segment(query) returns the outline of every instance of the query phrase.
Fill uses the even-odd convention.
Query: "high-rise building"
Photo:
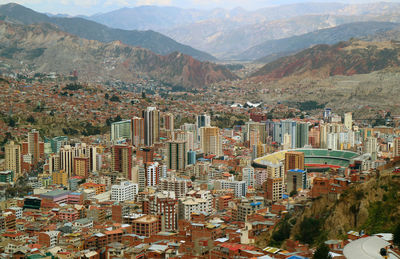
[[[161,191],[166,191],[173,192],[176,198],[181,198],[185,197],[186,193],[188,192],[187,181],[185,180],[179,180],[175,178],[170,179],[168,178],[164,178],[160,180],[160,182],[159,187]]]
[[[307,172],[303,170],[297,169],[292,169],[287,171],[287,179],[286,177],[287,190],[285,190],[289,193],[293,192],[291,191],[296,191],[300,189],[306,189],[307,187]]]
[[[5,145],[5,169],[13,171],[14,181],[16,181],[21,175],[22,177],[21,158],[22,158],[21,153],[20,146],[14,143],[12,140],[9,144]]]
[[[34,129],[28,133],[28,153],[32,154],[33,158],[33,164],[37,164],[40,158],[40,148],[39,144],[40,140],[39,131],[38,131]]]
[[[201,115],[197,115],[196,120],[196,127],[199,129],[203,127],[210,127],[211,125],[211,119],[209,115],[205,114]]]
[[[121,139],[127,139],[131,137],[131,120],[125,120],[123,121],[111,123],[111,141],[115,141]]]
[[[281,144],[283,144],[285,139],[285,134],[291,135],[290,136],[290,138],[291,148],[295,148],[296,144],[296,121],[288,120],[282,120],[282,121],[274,123],[273,137],[273,141],[275,141]]]
[[[232,181],[222,180],[218,180],[214,183],[216,183],[216,189],[233,189],[236,197],[245,197],[247,192],[247,183],[244,181]]]
[[[60,167],[59,165],[60,170],[62,170],[70,176],[72,176],[73,170],[73,159],[75,155],[74,153],[75,153],[74,149],[70,145],[66,145],[62,147],[61,146],[59,154],[60,160]]]
[[[165,231],[173,231],[177,230],[178,212],[178,200],[175,196],[173,192],[167,191],[163,191],[152,195],[148,196],[148,198],[143,201],[143,206],[142,206],[144,214],[153,215],[161,215],[162,219],[162,228]]]
[[[146,174],[146,186],[158,186],[160,179],[160,167],[157,161],[152,163],[146,163],[146,168],[145,166]]]
[[[49,174],[52,174],[54,172],[58,172],[60,169],[60,156],[57,154],[51,154],[48,159],[49,170]]]
[[[325,108],[323,115],[324,120],[325,122],[329,121],[332,115],[332,109],[330,108]]]
[[[220,133],[220,129],[217,127],[203,127],[201,128],[200,129],[200,147],[203,153],[207,155],[212,155],[221,156],[223,155],[222,148],[222,137]]]
[[[394,147],[393,156],[396,157],[400,156],[400,138],[395,138],[394,141]]]
[[[327,138],[327,148],[330,149],[334,150],[338,150],[338,133],[328,133]]]
[[[304,153],[302,152],[290,151],[285,153],[285,170],[287,171],[293,169],[297,169],[304,170],[304,158],[305,160]]]
[[[85,178],[89,177],[88,176],[89,170],[89,164],[90,162],[88,157],[80,156],[82,157],[75,157],[73,161],[74,161],[74,175],[77,176],[81,176]]]
[[[174,115],[171,113],[164,113],[162,117],[162,128],[166,130],[171,132],[174,131]]]
[[[377,138],[373,137],[368,137],[365,143],[365,153],[367,153],[371,154],[372,161],[377,159],[377,153],[378,149]]]
[[[251,121],[247,122],[244,127],[245,135],[245,141],[249,141],[250,142],[250,146],[257,144],[260,142],[262,143],[266,143],[266,135],[267,137],[266,130],[266,124],[257,122]]]
[[[144,139],[145,133],[144,124],[144,120],[143,118],[135,117],[131,119],[131,135],[130,140],[131,138],[131,144],[136,147],[140,147],[140,146],[144,145]]]
[[[153,148],[149,147],[143,147],[138,150],[137,151],[137,155],[136,153],[137,158],[141,158],[143,161],[143,163],[153,162],[154,160],[154,152]]]
[[[188,165],[196,164],[196,151],[188,151]]]
[[[142,111],[142,117],[144,120],[144,144],[147,146],[151,146],[155,143],[159,141],[160,135],[160,120],[159,111],[154,107],[147,107],[147,109]]]
[[[296,148],[302,148],[307,145],[308,145],[309,137],[309,124],[307,123],[297,123],[296,126]]]
[[[284,191],[284,185],[283,178],[266,178],[268,179],[264,182],[265,190],[264,188],[266,200],[274,202],[282,198]]]
[[[120,185],[112,185],[111,190],[111,200],[122,202],[123,201],[133,201],[138,193],[139,189],[138,184],[132,183],[128,181],[125,181],[120,183]]]
[[[246,184],[247,188],[251,186],[254,188],[255,186],[255,172],[253,167],[252,167],[249,166],[242,169],[242,180],[246,182]]]
[[[112,146],[112,159],[111,163],[112,167],[112,171],[122,173],[127,179],[131,180],[132,178],[132,146],[126,145],[116,145]]]
[[[350,112],[346,113],[345,112],[344,121],[344,125],[348,130],[352,130],[353,119],[352,118],[352,113]]]
[[[68,173],[62,170],[60,170],[60,171],[52,173],[52,180],[53,184],[58,185],[68,186]]]
[[[166,143],[167,147],[167,165],[168,169],[179,171],[185,169],[187,164],[187,157],[186,142],[182,141],[170,141]]]
[[[64,136],[60,136],[58,137],[54,137],[54,138],[49,140],[51,147],[52,154],[53,153],[58,153],[61,147],[65,145],[67,145],[68,141],[68,137]]]

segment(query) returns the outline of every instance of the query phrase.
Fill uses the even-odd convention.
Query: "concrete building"
[[[285,170],[287,171],[293,169],[299,169],[304,170],[304,154],[303,152],[289,151],[285,153]]]
[[[146,163],[145,171],[146,179],[146,186],[158,186],[160,179],[160,167],[158,162],[154,162],[152,163]]]
[[[299,169],[291,169],[287,171],[286,186],[287,186],[286,190],[289,194],[290,193],[293,191],[297,191],[300,189],[305,189],[308,187],[307,184],[307,172],[303,170]]]
[[[400,138],[395,138],[394,141],[394,145],[393,156],[395,157],[399,157],[400,155]]]
[[[131,119],[131,126],[130,130],[131,134],[130,138],[131,140],[131,145],[136,146],[134,147],[139,147],[144,145],[144,137],[145,135],[144,130],[145,132],[144,125],[144,120],[143,118],[135,117]]]
[[[203,153],[207,155],[223,156],[222,147],[222,137],[220,133],[220,129],[217,127],[203,127],[201,128],[200,129],[200,148]]]
[[[147,107],[147,109],[142,111],[142,117],[144,120],[144,144],[147,146],[151,146],[155,143],[159,142],[160,134],[160,118],[159,111],[154,107]]]
[[[352,117],[352,113],[350,112],[346,113],[345,112],[344,119],[344,125],[347,130],[352,130],[353,121]]]
[[[21,159],[22,157],[21,153],[20,146],[14,143],[12,140],[9,144],[5,145],[5,169],[13,171],[14,177],[13,181],[16,181],[21,175],[22,177]]]
[[[199,198],[191,197],[189,197],[191,196],[179,199],[179,218],[181,219],[190,220],[191,218],[192,213],[206,213],[208,214],[210,210],[207,200]]]
[[[112,171],[122,173],[127,179],[131,180],[132,178],[132,146],[124,145],[115,145],[113,146],[112,147],[112,158],[111,165]]]
[[[116,141],[122,139],[127,139],[131,138],[131,120],[125,120],[123,121],[115,122],[111,124],[111,141]]]
[[[120,185],[112,185],[111,190],[111,200],[122,202],[123,201],[133,201],[138,193],[139,189],[138,184],[132,183],[128,181],[125,181],[120,183]]]
[[[254,188],[255,186],[255,172],[253,167],[252,167],[249,166],[242,169],[242,180],[246,182],[246,184],[247,188],[251,186]]]
[[[175,178],[163,178],[160,180],[159,189],[162,191],[169,191],[173,192],[177,198],[181,198],[185,197],[187,192],[188,192],[187,181],[188,180],[179,180]]]
[[[181,171],[185,169],[187,165],[187,155],[186,142],[182,141],[170,141],[166,143],[167,147],[167,168],[172,170]]]

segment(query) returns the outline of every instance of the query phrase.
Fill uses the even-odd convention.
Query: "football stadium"
[[[284,161],[286,152],[293,151],[300,152],[304,153],[304,164],[307,169],[313,169],[346,168],[350,166],[357,157],[361,156],[355,152],[347,151],[324,149],[313,149],[309,148],[307,149],[296,149],[281,151],[257,158],[253,162],[253,166],[257,168],[266,168],[269,166],[275,166]]]

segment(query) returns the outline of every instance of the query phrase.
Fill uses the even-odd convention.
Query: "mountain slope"
[[[81,18],[47,17],[49,16],[34,11],[17,4],[8,4],[0,6],[0,18],[10,22],[16,22],[27,25],[37,23],[51,23],[56,25],[62,30],[90,40],[95,40],[107,43],[118,40],[128,45],[146,48],[158,54],[164,55],[172,53],[176,51],[192,56],[197,59],[202,60],[215,60],[214,57],[204,52],[199,51],[189,46],[181,44],[168,37],[153,31],[130,31],[110,28],[92,21]]]
[[[380,70],[391,67],[398,67],[400,64],[398,57],[400,50],[399,45],[394,42],[367,42],[353,40],[355,41],[341,42],[332,46],[326,45],[318,45],[309,49],[302,51],[295,55],[287,57],[281,58],[266,65],[251,76],[263,79],[280,79],[285,77],[294,76],[326,77],[338,75],[345,75],[364,74]]]
[[[25,69],[37,72],[55,72],[67,74],[71,71],[78,70],[81,80],[94,81],[104,81],[112,79],[135,82],[136,78],[143,77],[158,80],[168,84],[189,88],[205,86],[216,81],[236,79],[229,71],[222,67],[208,62],[203,63],[183,54],[175,52],[166,56],[157,55],[146,49],[132,47],[119,42],[103,43],[96,41],[83,39],[64,32],[49,24],[21,25],[0,22],[0,57],[4,63],[11,65],[14,70]]]
[[[231,10],[217,8],[209,10],[193,9],[186,9],[174,7],[148,6],[142,6],[131,8],[123,8],[109,12],[94,15],[86,18],[101,23],[110,27],[122,29],[137,29],[141,30],[146,29],[156,30],[165,29],[170,29],[179,26],[186,25],[203,21],[217,20],[235,21],[239,21],[243,24],[252,24],[260,22],[282,19],[287,19],[291,17],[314,14],[326,14],[341,10],[347,6],[345,4],[335,3],[299,3],[273,7],[263,8],[252,12],[239,7]]]
[[[318,44],[334,44],[341,41],[346,41],[352,38],[358,38],[385,32],[392,30],[397,27],[400,27],[400,24],[381,22],[358,22],[356,23],[345,24],[332,28],[324,29],[298,36],[282,39],[268,41],[253,47],[235,57],[236,59],[243,60],[249,60],[260,59],[259,62],[263,62],[263,57],[266,57],[264,61],[271,61],[270,55],[279,56],[288,53],[293,53],[303,49],[305,49]]]

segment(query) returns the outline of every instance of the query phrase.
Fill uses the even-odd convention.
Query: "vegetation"
[[[27,118],[27,122],[33,124],[36,122],[35,118],[31,115]]]
[[[284,241],[290,237],[291,230],[291,226],[288,219],[290,218],[287,215],[277,226],[275,231],[273,233],[270,240],[269,245],[272,246],[280,247]]]
[[[298,103],[299,109],[302,111],[307,111],[321,109],[325,107],[325,104],[319,104],[318,102],[314,101],[304,101],[306,102],[302,102]]]
[[[300,230],[299,234],[296,238],[303,243],[313,245],[317,238],[321,233],[321,221],[315,218],[310,217],[305,217],[301,223],[300,226]]]
[[[329,254],[329,247],[324,244],[320,244],[314,254],[312,258],[315,259],[329,259],[331,258]]]
[[[113,102],[120,102],[120,98],[118,96],[114,95],[109,99],[109,100]]]
[[[62,89],[64,90],[68,90],[75,91],[83,88],[82,85],[81,85],[77,83],[70,83],[72,84],[68,84]]]
[[[397,224],[397,225],[394,231],[393,232],[393,242],[396,246],[400,246],[400,224]]]

